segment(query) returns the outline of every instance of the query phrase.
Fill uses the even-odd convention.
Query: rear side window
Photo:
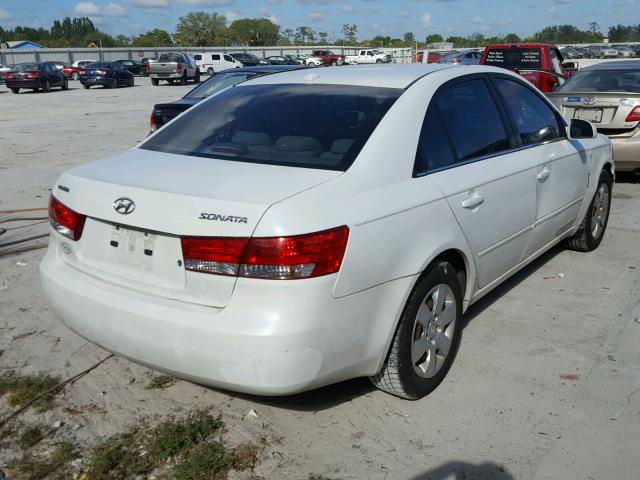
[[[396,89],[342,85],[272,84],[236,86],[221,92],[187,111],[180,119],[165,126],[139,148],[149,150],[224,160],[344,171],[350,166],[378,124],[404,90]],[[313,114],[309,115],[309,105],[313,105]]]
[[[458,161],[465,161],[477,157],[496,153],[510,148],[507,133],[495,103],[483,79],[474,79],[450,86],[439,92],[434,100],[441,117],[450,136]]]
[[[507,49],[490,49],[487,53],[485,64],[488,65],[510,69],[542,69],[541,58],[541,50],[537,48]]]
[[[441,119],[436,104],[432,103],[427,111],[420,135],[414,171],[414,176],[423,174],[430,170],[446,167],[454,163],[455,159],[448,136]]]
[[[211,57],[213,61],[219,61],[220,59],[220,55],[218,54],[215,54],[211,55]]]
[[[552,109],[547,104],[528,88],[515,81],[499,78],[494,81],[514,123],[523,145],[533,145],[548,142],[560,138],[560,127],[557,117]]]
[[[224,60],[228,62],[233,62],[234,60],[228,55],[224,55]]]

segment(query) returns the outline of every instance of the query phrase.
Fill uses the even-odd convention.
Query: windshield
[[[173,62],[175,63],[179,63],[183,61],[183,57],[181,55],[173,54],[162,54],[159,59],[160,64],[161,63],[169,63]]]
[[[219,73],[210,79],[200,85],[186,95],[186,98],[202,99],[210,96],[224,89],[259,75],[261,73],[244,71],[240,72],[236,72],[232,71]]]
[[[40,64],[36,63],[21,63],[23,64],[18,64],[13,67],[12,70],[16,72],[37,71],[41,70],[41,68]]]
[[[189,110],[177,120],[165,126],[139,148],[148,150],[225,160],[345,171],[350,166],[380,121],[404,90],[398,89],[338,85],[270,84],[266,85],[246,85],[230,88]],[[309,105],[313,105],[313,115],[309,115]]]
[[[601,70],[585,70],[578,73],[560,87],[557,91],[570,92],[625,92],[640,93],[640,71],[636,70],[625,70],[621,69],[609,70]]]
[[[485,64],[488,65],[510,69],[541,69],[541,50],[538,48],[525,48],[523,49],[490,49],[487,54]]]

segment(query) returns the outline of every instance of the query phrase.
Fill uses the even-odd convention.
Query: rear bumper
[[[640,130],[639,128],[633,136],[624,138],[613,136],[609,137],[613,147],[613,154],[616,167],[616,171],[632,171],[636,169],[640,169]]]
[[[182,78],[183,74],[178,72],[172,73],[155,73],[151,72],[149,76],[153,79],[165,80],[168,79],[178,79]]]
[[[82,77],[81,75],[80,80],[81,84],[86,85],[94,86],[95,85],[99,85],[104,86],[111,85],[113,81],[113,78],[99,77]]]
[[[43,88],[43,82],[41,79],[19,80],[10,79],[6,79],[6,84],[7,88],[30,88],[28,89],[37,88]]]
[[[254,394],[275,395],[291,394],[354,377],[376,374],[381,366],[407,294],[415,279],[409,276],[341,299],[331,297],[335,276],[297,281],[270,281],[243,279],[238,281],[232,299],[225,308],[213,308],[160,298],[126,289],[80,272],[63,261],[56,236],[53,232],[49,248],[40,266],[41,280],[45,296],[58,317],[70,328],[90,341],[141,364],[198,382],[226,389]]]

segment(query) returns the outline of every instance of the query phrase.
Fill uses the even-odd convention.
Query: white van
[[[242,63],[234,59],[230,55],[216,52],[208,52],[204,53],[192,54],[200,71],[201,72],[205,72],[210,75],[228,69],[242,67]]]

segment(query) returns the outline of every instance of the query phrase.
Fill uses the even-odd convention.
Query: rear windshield
[[[350,166],[380,121],[404,90],[398,89],[337,85],[274,84],[268,85],[246,85],[230,88],[191,109],[178,120],[165,126],[139,148],[149,150],[193,156],[247,162],[345,171]]]
[[[41,65],[37,63],[23,63],[15,65],[12,69],[12,70],[16,72],[37,71],[41,70]]]
[[[161,63],[165,63],[172,62],[178,63],[183,61],[183,57],[181,55],[173,54],[162,54],[159,59],[160,64]]]
[[[210,79],[200,85],[186,95],[187,98],[202,99],[210,96],[226,88],[259,75],[259,73],[243,71],[237,72],[232,71],[219,73]]]
[[[490,49],[487,53],[485,64],[488,65],[510,69],[542,69],[541,58],[541,50],[538,48],[525,48],[523,49]]]
[[[94,63],[91,63],[85,66],[86,69],[107,69],[111,68],[111,63],[105,62],[98,62]]]
[[[560,87],[557,91],[570,92],[625,92],[640,93],[640,71],[636,70],[621,70],[596,70],[590,71],[586,70],[578,73]]]

